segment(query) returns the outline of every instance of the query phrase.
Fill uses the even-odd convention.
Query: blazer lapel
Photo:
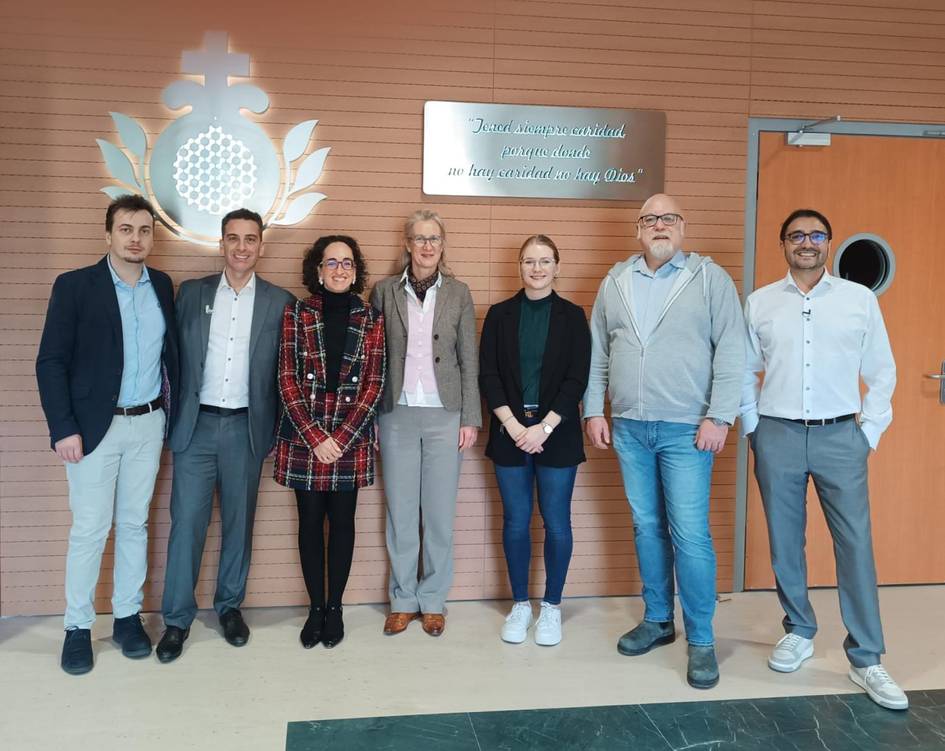
[[[221,275],[217,275],[203,279],[200,289],[200,297],[198,314],[201,322],[201,339],[200,343],[201,349],[201,357],[200,362],[205,363],[207,354],[212,314],[216,291],[219,285]]]
[[[363,338],[367,308],[357,296],[352,295],[352,301],[347,328],[339,378],[339,391],[347,382],[350,371],[360,349]]]
[[[521,371],[521,359],[519,341],[519,333],[522,299],[524,292],[520,291],[513,299],[512,304],[507,307],[503,322],[505,329],[503,338],[505,345],[503,354],[510,369],[514,383],[520,396],[522,395],[523,389]]]
[[[563,344],[565,319],[565,308],[557,294],[552,290],[551,307],[546,342],[542,360],[541,381],[539,389],[540,394],[545,391],[548,381],[552,376],[555,364],[560,356]]]
[[[100,268],[96,284],[100,287],[100,293],[115,335],[121,357],[124,358],[123,347],[123,335],[119,305],[114,283],[106,255],[99,264]]]
[[[256,347],[265,322],[268,318],[269,310],[272,300],[270,293],[269,285],[257,275],[256,278],[256,285],[250,336],[249,349],[249,362],[252,363]]]
[[[405,332],[409,330],[408,323],[408,319],[406,295],[406,279],[398,281],[393,288],[394,303],[399,315]]]

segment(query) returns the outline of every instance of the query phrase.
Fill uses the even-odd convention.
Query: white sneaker
[[[773,670],[780,672],[794,672],[800,667],[802,663],[813,655],[813,641],[793,633],[788,633],[776,644],[768,660],[768,666]]]
[[[535,627],[535,644],[542,646],[553,646],[558,644],[562,640],[561,613],[560,607],[549,604],[543,601],[541,604],[540,614]]]
[[[531,626],[533,619],[532,609],[529,601],[515,603],[506,619],[501,631],[501,639],[506,642],[517,644],[525,641],[528,628]]]
[[[903,710],[908,709],[909,703],[906,695],[895,682],[881,664],[876,664],[865,668],[851,667],[848,675],[853,682],[865,690],[870,698],[879,705],[886,708],[896,710]]]

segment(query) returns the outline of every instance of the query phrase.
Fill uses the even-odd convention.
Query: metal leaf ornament
[[[130,152],[140,160],[145,157],[147,146],[147,138],[144,129],[132,118],[121,113],[115,112],[111,112],[110,114],[117,128],[123,144]]]
[[[96,139],[108,169],[113,178],[126,185],[136,187],[139,191],[143,189],[136,176],[132,163],[118,147],[111,143],[102,139]]]
[[[289,225],[296,224],[307,216],[314,206],[327,197],[323,194],[319,193],[307,193],[293,200],[289,205],[284,215],[279,219],[272,223],[276,225]]]

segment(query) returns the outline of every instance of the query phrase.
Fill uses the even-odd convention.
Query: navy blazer
[[[551,409],[562,417],[562,421],[543,445],[543,452],[534,455],[536,463],[553,467],[573,466],[585,461],[579,404],[587,385],[590,366],[591,337],[586,317],[582,308],[562,298],[553,291],[545,351],[543,355],[539,391],[539,413],[542,418]],[[525,293],[522,289],[513,297],[489,308],[483,327],[480,346],[480,388],[490,411],[489,438],[485,454],[500,466],[522,466],[526,455],[514,443],[492,411],[501,406],[509,406],[518,421],[524,423],[520,362],[519,331],[521,300]]]
[[[41,402],[49,428],[52,447],[57,441],[74,434],[81,435],[84,455],[91,453],[99,444],[110,426],[119,395],[124,363],[122,325],[117,295],[106,256],[97,264],[61,274],[53,285],[36,363],[36,372]],[[162,394],[168,426],[176,403],[178,377],[178,351],[172,280],[167,274],[148,267],[149,276],[163,313],[166,328],[162,357]]]

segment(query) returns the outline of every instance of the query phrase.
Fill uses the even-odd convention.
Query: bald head
[[[671,259],[681,247],[684,236],[685,224],[680,204],[672,197],[662,193],[651,196],[640,209],[637,227],[637,237],[643,247],[648,266],[655,270]]]

